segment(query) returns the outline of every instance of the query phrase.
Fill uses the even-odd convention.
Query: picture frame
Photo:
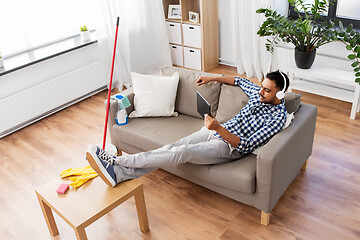
[[[190,11],[189,12],[189,21],[196,23],[199,23],[199,13],[194,12]]]
[[[179,5],[171,5],[170,3],[168,10],[168,19],[181,19],[181,6]]]

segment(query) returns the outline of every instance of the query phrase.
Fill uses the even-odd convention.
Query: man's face
[[[259,92],[260,96],[260,100],[262,103],[271,104],[275,105],[280,103],[281,102],[280,100],[276,98],[276,94],[279,90],[276,86],[275,81],[273,81],[267,78],[266,78],[262,81],[261,85],[261,89]]]

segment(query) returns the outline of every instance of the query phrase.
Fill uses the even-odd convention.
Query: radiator
[[[107,81],[104,76],[103,65],[101,61],[99,61],[50,80],[28,89],[13,95],[4,99],[0,100],[0,138],[1,138],[28,125],[84,99],[105,89]]]

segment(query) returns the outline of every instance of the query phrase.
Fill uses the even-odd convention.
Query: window
[[[351,19],[359,21],[360,19],[360,0],[342,0],[337,3],[337,11],[336,15],[337,17]]]
[[[88,29],[95,29],[95,17],[94,4],[93,0],[63,0],[59,1],[51,0],[12,0],[1,2],[0,27],[1,34],[0,41],[0,50],[3,56],[8,56],[54,42],[80,33],[80,26],[86,25]]]
[[[344,24],[346,26],[352,23],[355,28],[360,29],[360,0],[338,0],[332,4],[330,4],[330,6],[326,14],[324,15],[325,19],[337,19],[341,20]],[[298,16],[297,12],[295,12],[293,7],[289,3],[289,16],[296,18]],[[313,4],[315,0],[304,0],[304,4],[305,3]]]

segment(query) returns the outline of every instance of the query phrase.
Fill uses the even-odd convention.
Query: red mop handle
[[[110,81],[109,85],[107,102],[106,115],[104,132],[103,141],[103,150],[105,150],[105,146],[107,130],[108,119],[110,103],[110,98],[112,86],[113,73],[115,57],[117,40],[118,31],[119,23],[119,17],[117,17],[116,31],[115,36],[114,48],[113,55],[111,72]]]

